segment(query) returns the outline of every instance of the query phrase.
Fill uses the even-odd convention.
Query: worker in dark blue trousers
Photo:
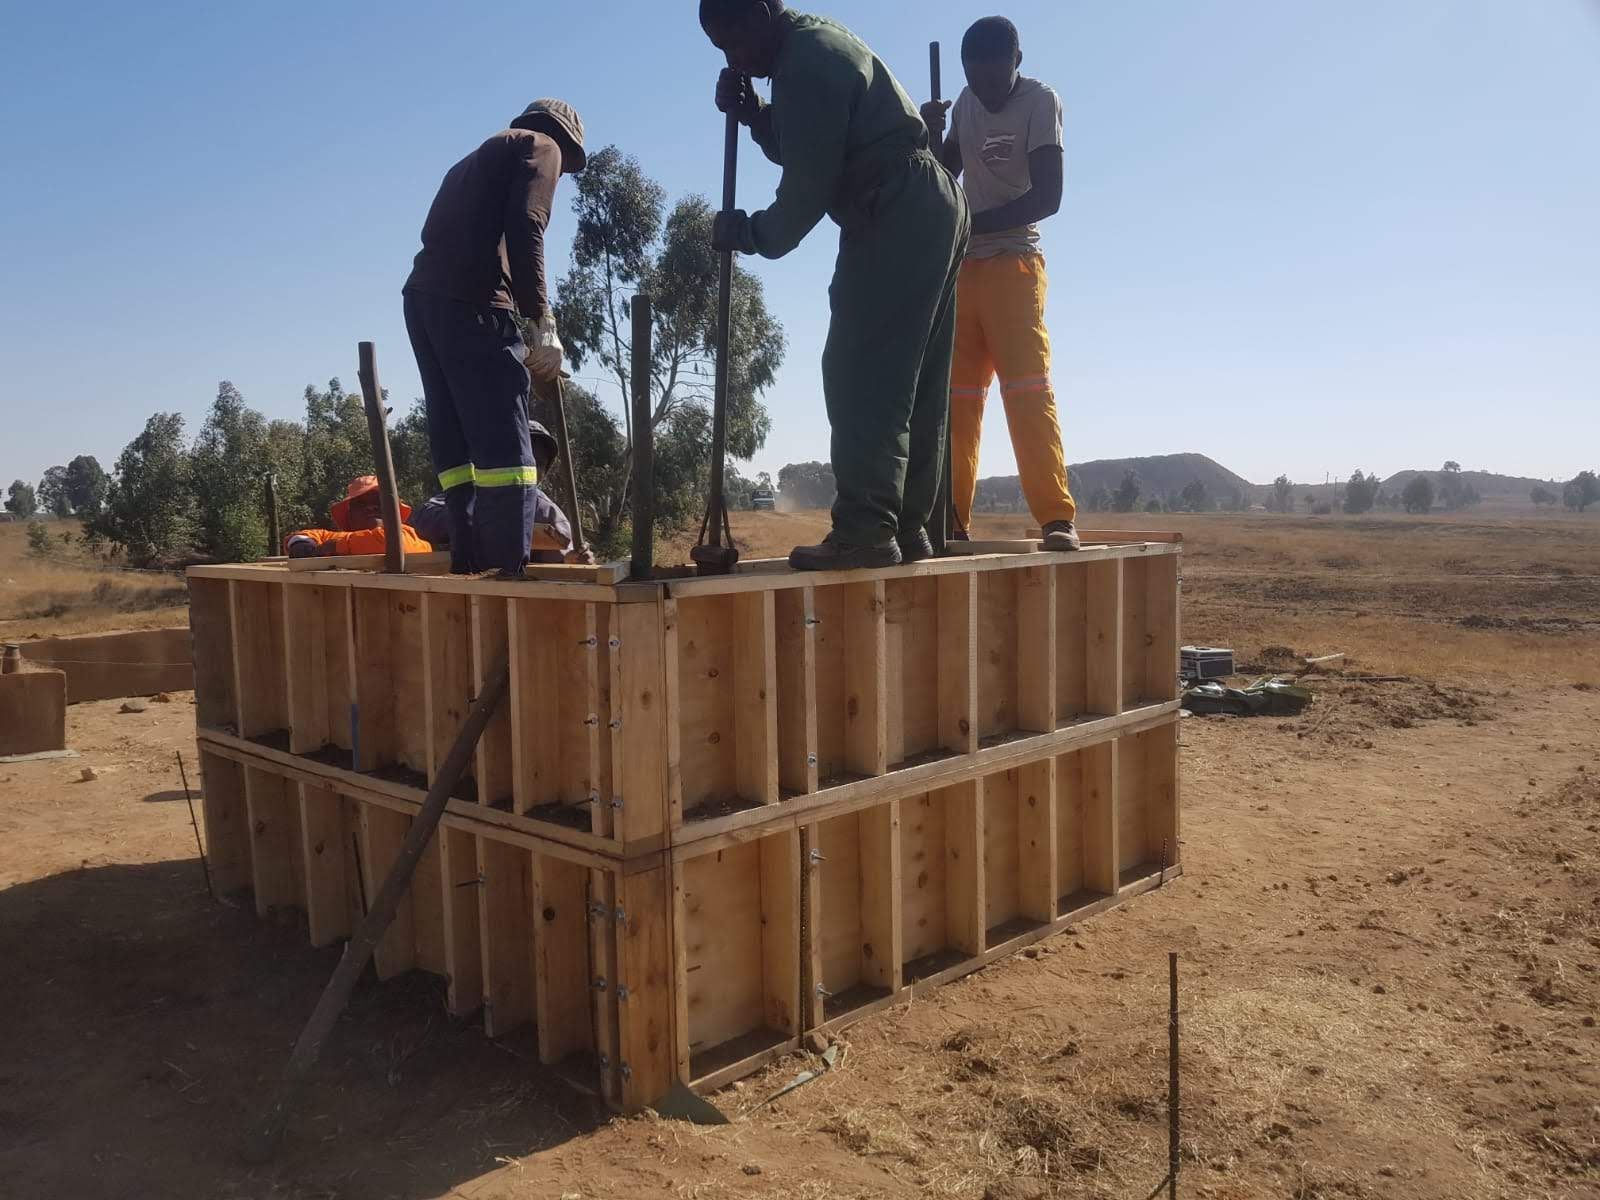
[[[557,100],[540,100],[450,169],[439,189],[422,230],[422,247],[404,289],[404,312],[424,390],[432,455],[450,515],[451,571],[465,575],[491,571],[519,576],[529,555],[535,516],[537,470],[529,436],[529,373],[542,382],[554,380],[561,371],[563,352],[548,300],[543,241],[559,176],[585,168],[584,125],[571,107]],[[531,346],[519,334],[517,315],[532,329]]]

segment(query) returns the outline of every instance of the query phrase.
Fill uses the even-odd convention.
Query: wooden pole
[[[382,517],[385,529],[385,573],[405,574],[405,553],[401,529],[402,523],[381,390],[375,360],[375,348],[373,342],[361,342],[358,347],[360,380],[380,492]]]
[[[653,308],[650,294],[642,292],[635,296],[631,304],[632,390],[632,423],[634,434],[631,507],[632,513],[632,548],[630,574],[633,579],[648,579],[654,568],[654,453],[650,380],[653,354]]]
[[[299,1038],[273,1096],[255,1127],[248,1133],[242,1151],[247,1162],[261,1165],[275,1157],[295,1100],[375,950],[393,920],[428,843],[432,840],[452,793],[464,773],[487,726],[509,689],[509,660],[504,653],[493,666],[460,731],[425,798],[384,881],[339,962]]]

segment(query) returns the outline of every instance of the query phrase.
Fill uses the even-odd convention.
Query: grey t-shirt
[[[991,112],[965,87],[952,108],[952,129],[961,153],[964,187],[974,215],[993,209],[1024,195],[1031,187],[1028,154],[1042,147],[1063,147],[1063,118],[1061,100],[1050,87],[1022,75],[1002,111]],[[972,237],[968,255],[975,258],[1038,253],[1039,234],[1037,224]]]

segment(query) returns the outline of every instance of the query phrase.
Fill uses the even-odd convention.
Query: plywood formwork
[[[374,962],[380,978],[420,969],[445,977],[452,1014],[479,1014],[490,1037],[532,1025],[540,1054],[627,1111],[657,1100],[675,1079],[708,1089],[744,1074],[816,1029],[836,1026],[980,966],[1181,871],[1177,765],[1178,541],[1149,535],[1060,556],[1022,547],[871,572],[798,574],[775,562],[745,563],[731,576],[627,583],[615,568],[543,568],[535,580],[503,582],[443,576],[431,558],[409,576],[273,565],[195,568],[190,572],[199,733],[212,872],[226,891],[250,891],[258,910],[301,909],[316,945],[347,938],[388,868],[494,657],[510,650],[510,698],[487,731]]]

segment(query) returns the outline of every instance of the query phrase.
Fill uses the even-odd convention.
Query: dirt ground
[[[1183,724],[1184,875],[1164,888],[953,985],[853,1026],[836,1069],[774,1104],[763,1100],[813,1060],[797,1055],[713,1098],[736,1123],[710,1130],[644,1117],[617,1121],[533,1065],[525,1042],[492,1043],[444,1016],[436,983],[423,977],[363,987],[332,1042],[279,1164],[253,1171],[237,1159],[238,1134],[308,1013],[335,955],[308,949],[302,929],[208,902],[174,757],[181,749],[194,776],[190,697],[124,714],[115,701],[74,707],[69,736],[81,759],[0,766],[0,1193],[31,1197],[422,1198],[579,1197],[1146,1197],[1166,1172],[1166,952],[1183,956],[1184,1196],[1520,1198],[1600,1196],[1600,521],[1124,517],[1182,525],[1187,538],[1185,640],[1234,646],[1248,668],[1282,669],[1293,653],[1350,652],[1344,674],[1309,678],[1319,702],[1295,719],[1190,719]],[[742,521],[758,554],[816,534],[820,515]],[[986,534],[1020,533],[1021,518],[986,522]]]

